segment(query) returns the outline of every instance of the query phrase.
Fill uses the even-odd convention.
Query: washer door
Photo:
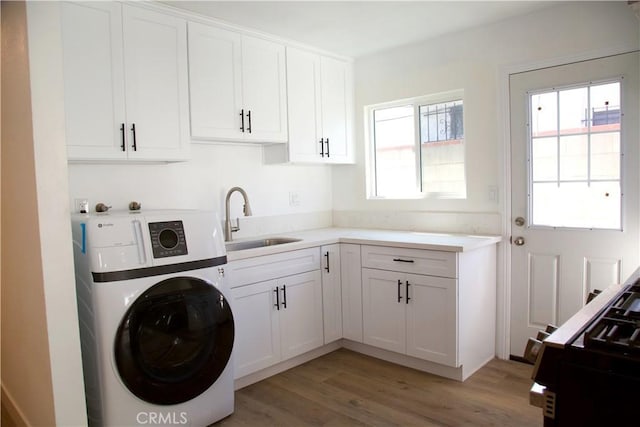
[[[217,288],[200,279],[189,277],[175,277],[160,282],[143,293],[132,305],[126,313],[117,331],[114,347],[116,365],[122,380],[131,392],[141,399],[154,404],[167,405],[180,403],[193,399],[209,388],[218,378],[228,363],[232,352],[234,337],[234,321],[228,302]]]

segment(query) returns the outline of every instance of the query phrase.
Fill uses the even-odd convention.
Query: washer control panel
[[[184,255],[188,254],[184,229],[182,221],[176,220],[177,221],[153,222],[148,223],[151,241],[152,250],[154,258],[163,258]]]

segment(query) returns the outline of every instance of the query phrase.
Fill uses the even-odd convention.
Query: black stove
[[[599,295],[544,341],[533,375],[535,382],[544,387],[543,406],[544,426],[640,426],[639,412],[640,404],[640,269],[625,284],[612,286]]]
[[[618,357],[630,357],[640,360],[640,280],[625,288],[619,295],[589,327],[584,336],[584,347],[590,349],[606,351]]]

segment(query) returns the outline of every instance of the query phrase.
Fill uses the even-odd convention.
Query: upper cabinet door
[[[328,142],[325,147],[325,153],[329,162],[336,163],[344,163],[353,162],[352,126],[353,118],[353,89],[351,64],[328,57],[321,57],[322,92],[322,114],[323,136]]]
[[[246,142],[287,142],[286,74],[285,65],[285,49],[283,45],[216,27],[189,22],[189,65],[191,121],[191,136],[197,140],[241,141]]]
[[[241,65],[242,61],[241,48],[241,34],[197,23],[189,22],[189,67],[190,89],[191,125],[191,134],[193,138],[203,138],[238,139],[243,137],[241,129],[242,95]]]
[[[321,150],[320,146],[322,135],[320,58],[318,55],[298,49],[287,47],[287,92],[288,96],[289,160],[300,162],[318,162],[321,158]]]
[[[64,93],[67,148],[69,160],[90,160],[97,159],[118,160],[126,158],[126,149],[121,128],[125,122],[124,79],[123,74],[121,5],[114,2],[94,2],[72,3],[65,2],[61,4],[62,28]]]
[[[285,47],[280,44],[249,36],[242,36],[242,64],[243,102],[245,117],[245,130],[244,135],[247,140],[255,140],[261,142],[287,142],[287,108]]]
[[[144,9],[123,5],[123,16],[126,99],[128,124],[127,129],[129,158],[146,160],[187,159],[189,154],[188,103],[188,81],[186,21],[180,18]]]

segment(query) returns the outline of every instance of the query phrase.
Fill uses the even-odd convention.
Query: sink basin
[[[257,248],[265,247],[284,244],[289,243],[298,242],[302,239],[279,237],[272,237],[274,238],[269,238],[246,241],[232,242],[227,242],[225,245],[227,251],[236,251]]]

